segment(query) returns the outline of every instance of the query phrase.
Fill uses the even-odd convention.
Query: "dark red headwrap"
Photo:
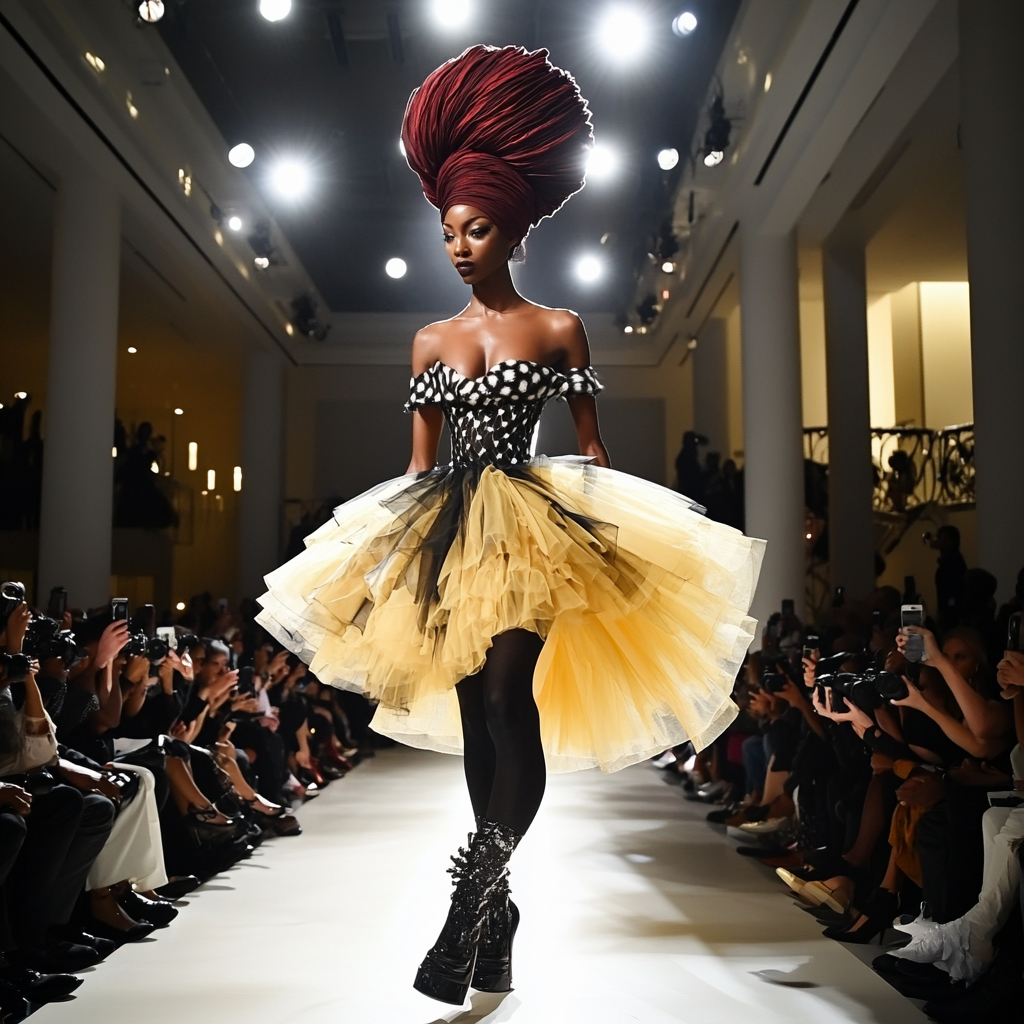
[[[519,242],[534,224],[557,211],[583,185],[587,153],[594,141],[588,106],[571,75],[549,63],[547,50],[529,52],[519,47],[499,48],[477,45],[435,70],[410,98],[401,131],[408,164],[418,174],[426,198],[444,215],[453,205],[466,204],[490,214],[504,236]]]

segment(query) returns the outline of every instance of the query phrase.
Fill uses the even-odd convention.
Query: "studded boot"
[[[512,945],[520,917],[518,907],[510,900],[509,873],[507,869],[500,876],[488,901],[482,924],[476,964],[471,983],[471,988],[485,992],[506,992],[512,989],[511,959]],[[477,816],[477,828],[481,827],[483,819]]]
[[[432,998],[455,1005],[463,1005],[474,976],[485,915],[506,873],[506,865],[521,836],[507,826],[483,818],[477,832],[471,836],[468,850],[461,847],[449,871],[456,883],[447,919],[435,944],[428,952],[417,973],[413,988]]]

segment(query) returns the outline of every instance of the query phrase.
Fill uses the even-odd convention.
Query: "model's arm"
[[[579,395],[567,398],[567,403],[575,424],[580,454],[592,458],[597,465],[610,469],[610,459],[600,434],[596,400],[592,395]],[[572,313],[561,328],[564,335],[562,346],[565,352],[564,365],[566,369],[576,369],[591,366],[591,359],[588,340],[582,320]]]
[[[422,406],[412,411],[412,452],[407,474],[429,471],[436,466],[438,445],[443,425],[443,413],[438,406]],[[439,341],[436,330],[427,328],[418,332],[414,338],[412,349],[412,373],[415,377],[431,367],[439,357]]]

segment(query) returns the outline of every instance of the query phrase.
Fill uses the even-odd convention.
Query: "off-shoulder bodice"
[[[407,412],[429,404],[442,407],[451,434],[453,466],[460,467],[477,464],[514,465],[529,462],[532,437],[547,400],[578,395],[595,395],[603,388],[591,366],[563,372],[531,361],[508,359],[497,364],[478,378],[468,378],[441,361],[411,379],[409,400],[405,407]]]

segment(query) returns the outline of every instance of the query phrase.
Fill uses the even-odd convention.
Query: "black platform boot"
[[[449,871],[456,883],[447,920],[435,944],[427,954],[417,973],[413,988],[432,998],[455,1005],[462,1005],[465,1001],[475,970],[483,923],[489,904],[506,873],[506,865],[521,836],[508,826],[483,819],[477,832],[471,836],[468,850],[460,848],[458,856],[452,858],[454,866]]]
[[[477,959],[471,983],[473,989],[484,992],[509,992],[512,988],[511,956],[513,942],[520,918],[519,910],[510,899],[507,870],[495,887],[485,911],[478,948]]]

